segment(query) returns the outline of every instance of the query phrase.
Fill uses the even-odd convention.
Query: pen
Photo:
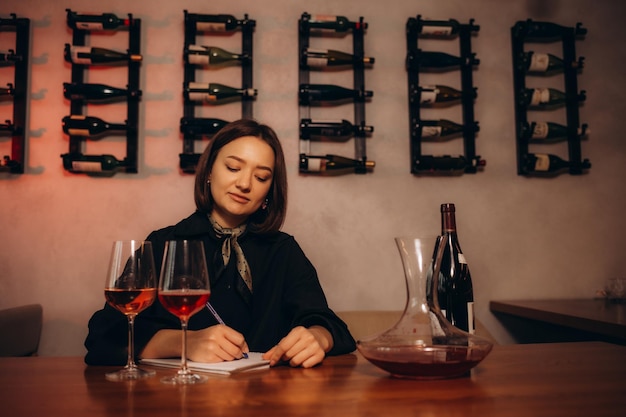
[[[224,325],[225,325],[225,323],[214,308],[210,303],[208,300],[205,304],[213,316],[218,322],[219,324]],[[243,358],[248,359],[248,354],[244,352],[242,352],[243,354]]]

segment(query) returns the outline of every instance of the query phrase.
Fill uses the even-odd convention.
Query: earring
[[[261,207],[263,210],[267,209],[269,201],[268,198],[266,198],[263,203]]]

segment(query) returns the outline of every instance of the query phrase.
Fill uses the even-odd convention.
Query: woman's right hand
[[[249,349],[243,335],[230,327],[223,325],[215,325],[204,329],[195,331],[187,331],[187,355],[188,359],[199,362],[213,362],[228,361],[242,358],[244,353],[248,353]]]

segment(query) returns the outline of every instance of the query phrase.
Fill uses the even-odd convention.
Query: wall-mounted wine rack
[[[479,63],[471,49],[471,37],[480,29],[471,19],[468,24],[461,24],[456,20],[423,20],[419,14],[416,18],[409,18],[406,25],[407,55],[406,65],[408,76],[409,114],[411,173],[418,175],[460,175],[464,173],[475,173],[485,165],[486,161],[476,154],[475,142],[479,124],[474,118],[474,101],[476,97],[476,89],[473,84],[473,70]],[[455,137],[462,134],[463,142],[463,155],[456,156],[448,155],[426,155],[422,153],[422,142],[445,140],[446,136]],[[460,70],[461,90],[446,86],[420,86],[420,72],[433,70],[437,71]],[[434,106],[452,104],[462,104],[462,124],[445,120],[422,120],[420,112],[422,106]],[[417,44],[421,38],[431,38],[449,41],[458,37],[460,47],[460,56],[455,56],[442,52],[422,51]]]
[[[299,84],[300,150],[299,173],[307,174],[333,175],[347,173],[365,174],[373,170],[375,162],[367,159],[366,144],[366,137],[373,131],[373,127],[366,124],[365,113],[365,105],[372,92],[365,89],[365,68],[374,62],[374,58],[367,58],[364,53],[364,36],[367,25],[361,16],[358,21],[351,21],[343,16],[311,15],[305,12],[299,20]],[[333,55],[343,60],[342,67],[353,70],[353,89],[334,85],[320,84],[310,84],[310,73],[316,66],[311,64],[311,60],[324,60],[322,67],[330,66]],[[354,136],[355,154],[354,159],[332,154],[319,155],[311,154],[311,142],[317,140],[333,140],[348,138]],[[346,101],[354,103],[354,121],[341,120],[335,121],[320,121],[311,118],[311,106],[344,104]],[[340,35],[352,33],[353,50],[349,53],[332,50],[324,51],[310,49],[311,37],[328,35]]]
[[[195,173],[197,163],[201,154],[195,151],[195,142],[206,136],[211,137],[228,122],[221,119],[195,117],[198,101],[207,101],[211,104],[229,103],[235,100],[241,100],[241,118],[253,118],[253,102],[257,92],[253,87],[253,38],[256,21],[249,18],[247,14],[240,20],[231,15],[217,14],[201,14],[189,13],[185,9],[184,14],[185,28],[184,51],[185,58],[184,69],[184,94],[183,116],[180,122],[180,130],[183,136],[183,151],[180,155],[180,167],[183,173]],[[204,35],[219,34],[240,30],[242,42],[241,54],[232,54],[235,58],[226,58],[241,65],[241,88],[231,87],[219,84],[199,85],[196,81],[196,71],[200,68],[206,69],[207,64],[210,69],[212,56],[211,47],[204,47],[196,44],[199,33]],[[207,61],[203,68],[189,58],[190,51],[204,54]],[[194,94],[203,97],[198,100],[192,100]],[[231,54],[225,51],[221,50],[221,54]]]
[[[540,22],[529,20],[516,22],[511,31],[515,103],[517,167],[518,175],[529,176],[553,176],[567,171],[572,175],[581,175],[592,166],[588,159],[582,159],[581,140],[586,136],[587,124],[580,126],[579,111],[580,105],[585,99],[585,91],[578,91],[577,76],[583,65],[584,57],[576,58],[575,42],[586,34],[587,30],[579,23],[574,27],[566,27],[550,22]],[[561,73],[564,81],[564,91],[550,87],[527,88],[526,83],[526,75],[545,77]],[[528,112],[551,111],[564,106],[566,114],[566,126],[554,122],[536,121],[528,121]],[[529,146],[539,144],[550,144],[564,140],[568,143],[568,160],[552,153],[535,153],[530,151]],[[542,44],[562,42],[562,58],[540,50],[526,51],[524,47],[531,42],[535,48]]]
[[[7,82],[5,87],[1,87],[6,92],[6,96],[12,98],[13,104],[13,119],[0,124],[0,135],[7,134],[11,136],[11,155],[4,155],[0,164],[0,172],[7,172],[17,174],[24,174],[25,162],[27,105],[30,32],[30,20],[26,18],[19,18],[14,14],[9,18],[0,18],[0,32],[15,32],[15,49],[6,51],[0,51],[0,66],[13,65],[13,82]],[[5,94],[1,94],[0,99],[2,101]]]
[[[141,95],[140,84],[141,42],[141,19],[136,19],[129,13],[127,19],[121,19],[112,14],[79,14],[67,8],[67,25],[72,31],[72,44],[65,44],[65,60],[71,64],[71,83],[64,84],[64,95],[70,102],[70,115],[63,119],[64,132],[69,135],[69,152],[61,155],[64,169],[73,173],[83,173],[93,175],[112,175],[117,172],[138,173],[138,149],[139,103]],[[108,91],[114,87],[101,85],[85,84],[85,73],[91,65],[116,65],[120,63],[127,66],[128,80],[124,95],[115,97],[111,100],[124,99],[127,105],[127,118],[125,123],[110,124],[116,128],[110,129],[107,122],[87,114],[87,106],[93,99],[93,88],[100,88]],[[110,130],[125,131],[126,145],[126,155],[121,161],[111,155],[92,155],[83,153],[84,142],[99,135],[111,133]],[[124,29],[128,30],[128,46],[127,53],[95,47],[87,47],[86,37]]]

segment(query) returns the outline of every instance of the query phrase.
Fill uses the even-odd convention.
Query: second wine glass
[[[161,382],[175,384],[195,384],[205,382],[208,377],[192,373],[187,366],[186,334],[189,318],[203,308],[210,295],[210,285],[203,243],[201,241],[180,240],[166,242],[158,290],[158,298],[165,309],[179,318],[181,322],[182,335],[181,368],[176,375],[163,378]]]

